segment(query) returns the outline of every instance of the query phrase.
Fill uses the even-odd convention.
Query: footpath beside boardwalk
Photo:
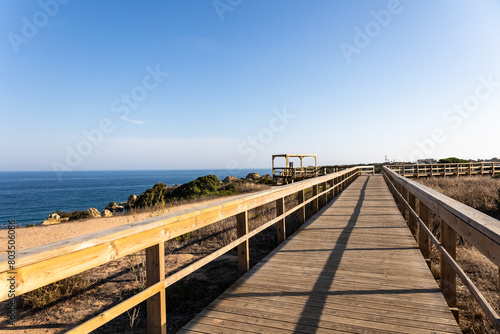
[[[402,217],[382,176],[376,175],[360,177],[336,198],[305,223],[303,227],[242,277],[189,323],[179,333],[375,333],[461,333],[405,222]]]

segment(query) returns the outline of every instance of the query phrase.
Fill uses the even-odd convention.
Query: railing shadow
[[[321,312],[318,312],[318,308],[323,309],[329,294],[324,289],[325,284],[326,285],[330,286],[334,279],[343,254],[346,250],[348,240],[353,231],[359,217],[364,199],[367,185],[371,177],[368,176],[361,189],[359,199],[347,224],[337,239],[338,241],[332,251],[323,269],[316,282],[302,311],[293,333],[299,333],[302,325],[306,324],[316,329],[319,324],[321,316]]]

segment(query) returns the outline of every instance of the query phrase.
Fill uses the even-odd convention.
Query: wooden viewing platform
[[[461,333],[459,328],[449,308],[391,194],[382,175],[359,176],[351,185],[304,224],[298,231],[247,273],[180,331],[179,333],[374,333]]]

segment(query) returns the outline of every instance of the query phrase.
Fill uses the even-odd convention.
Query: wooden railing
[[[460,278],[483,310],[494,327],[500,331],[500,318],[478,289],[456,261],[456,233],[477,249],[496,265],[500,267],[500,221],[491,217],[435,191],[415,181],[405,178],[386,166],[383,169],[383,174],[401,212],[408,220],[409,228],[418,240],[419,247],[425,259],[430,259],[430,247],[429,240],[436,246],[441,255],[441,288],[448,304],[452,310],[456,307],[456,274]],[[429,228],[431,211],[440,219],[441,240],[437,239]]]
[[[329,173],[338,172],[349,168],[341,168],[334,166],[322,166],[318,167],[273,167],[273,177],[275,180],[282,181],[285,183],[292,182],[296,180],[300,180],[308,178],[321,176]],[[375,174],[374,166],[356,166],[356,168],[360,168],[361,172],[369,174]]]
[[[443,176],[477,175],[495,175],[500,174],[500,162],[481,162],[479,163],[462,163],[428,164],[417,164],[395,165],[387,165],[387,167],[401,175],[407,177],[416,177]]]
[[[300,178],[305,178],[316,177],[319,175],[320,171],[320,167],[275,167],[273,170],[273,176],[285,177]]]
[[[14,266],[10,267],[7,255],[0,256],[0,302],[8,299],[9,283],[6,279],[15,275],[15,292],[17,296],[141,250],[146,250],[146,289],[71,330],[70,333],[87,333],[99,327],[147,299],[148,333],[166,333],[166,320],[165,289],[182,278],[234,248],[238,247],[238,269],[240,276],[249,269],[249,239],[272,225],[277,224],[278,242],[285,240],[285,218],[298,210],[299,223],[303,224],[306,220],[305,204],[312,203],[314,213],[319,210],[319,196],[324,204],[333,198],[360,175],[362,168],[356,167],[344,171],[306,180],[288,185],[220,201],[216,204],[192,209],[180,214],[169,214],[126,225],[25,250],[18,251]],[[164,242],[176,237],[236,215],[237,227],[237,239],[185,268],[165,278]],[[276,217],[268,222],[249,232],[247,211],[274,202],[276,206]],[[297,196],[299,204],[289,210],[285,209],[285,196]],[[312,188],[312,197],[306,200],[305,190]]]

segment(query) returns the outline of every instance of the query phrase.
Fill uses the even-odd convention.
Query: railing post
[[[419,226],[417,224],[416,218],[409,212],[408,211],[409,217],[409,227],[412,234],[416,237],[418,230]],[[411,193],[408,192],[408,199],[410,207],[416,212],[416,200],[415,196]]]
[[[330,196],[330,201],[334,199],[335,195],[334,194],[334,180],[332,180],[334,179],[330,180],[330,185],[331,187],[329,192]]]
[[[147,301],[147,330],[148,334],[166,334],[166,298],[165,289],[162,289],[161,291],[151,297]],[[159,243],[146,249],[146,287],[149,287],[162,280],[165,279],[165,271],[164,242]]]
[[[404,201],[401,201],[402,210],[402,214],[404,218],[404,219],[408,220],[408,224],[409,222],[409,216],[408,218],[409,211],[407,206],[404,202]],[[408,190],[403,186],[401,186],[402,190],[401,194],[402,194],[405,201],[407,202],[408,202]],[[411,226],[410,229],[411,231]]]
[[[336,177],[333,179],[334,185],[334,197],[336,197],[339,193],[339,191],[338,186],[336,186],[338,182],[338,177]]]
[[[418,239],[419,243],[419,247],[422,254],[430,269],[430,246],[429,237],[422,226],[419,230],[419,235]],[[419,216],[421,220],[422,220],[426,227],[430,227],[430,209],[421,201],[419,201]]]
[[[306,219],[306,212],[305,205],[298,209],[298,217],[299,225],[303,225],[305,223]],[[298,192],[298,203],[300,204],[304,202],[305,200],[305,193],[304,189],[303,189]]]
[[[327,202],[327,199],[328,193],[325,192],[322,196],[322,206],[326,206]],[[327,187],[327,182],[323,182],[325,183],[322,183],[322,192],[326,191]]]
[[[458,320],[458,312],[453,308],[456,308],[456,273],[446,259],[441,254],[441,274],[440,272],[441,280],[441,288],[444,296],[450,308]],[[456,233],[445,221],[441,219],[440,221],[441,227],[441,243],[443,246],[453,259],[457,258],[456,257]]]
[[[398,195],[401,194],[401,187],[398,182],[397,184],[395,181],[396,197],[396,201],[399,212],[402,213],[402,201],[400,196]],[[397,194],[398,193],[400,194]]]
[[[318,198],[317,198],[312,201],[313,203],[313,214],[315,214],[319,209],[319,203]],[[313,191],[313,197],[317,195],[318,193],[318,185],[315,185],[312,187]]]
[[[238,272],[239,278],[248,271],[250,267],[249,254],[249,241],[247,240],[237,246],[238,258]],[[237,238],[242,237],[248,233],[248,213],[246,209],[245,211],[241,213],[236,216],[237,222]]]
[[[285,217],[282,218],[282,219],[277,222],[277,233],[278,243],[280,244],[284,241],[286,237],[285,224]],[[284,198],[280,198],[276,200],[276,215],[277,217],[281,215],[285,212],[285,207]]]

